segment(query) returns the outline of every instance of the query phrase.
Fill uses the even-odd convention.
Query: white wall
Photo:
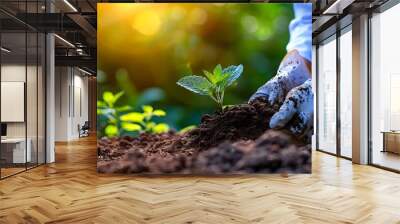
[[[79,138],[78,125],[83,125],[85,121],[88,121],[88,78],[81,72],[78,69],[70,67],[56,67],[56,76],[55,107],[55,141],[67,141]]]
[[[64,141],[68,140],[68,134],[69,130],[68,121],[69,112],[68,111],[69,104],[68,103],[69,98],[68,94],[69,90],[68,90],[70,82],[70,77],[67,75],[69,70],[67,67],[56,67],[55,70],[55,141]]]

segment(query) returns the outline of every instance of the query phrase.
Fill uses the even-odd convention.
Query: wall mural
[[[311,156],[310,141],[313,130],[313,94],[311,88],[310,62],[311,48],[311,4],[220,3],[98,3],[98,100],[97,105],[98,171],[102,173],[153,174],[201,174],[290,173],[311,173]]]

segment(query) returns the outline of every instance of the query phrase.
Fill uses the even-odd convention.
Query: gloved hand
[[[257,98],[262,97],[266,99],[271,105],[280,104],[284,101],[285,97],[290,90],[302,84],[311,77],[309,69],[305,59],[295,50],[288,53],[282,61],[280,65],[276,76],[274,77],[256,91],[257,92],[250,97],[250,102]]]
[[[270,121],[270,128],[281,128],[285,126],[295,116],[294,122],[290,124],[289,129],[293,134],[303,136],[311,137],[312,133],[313,119],[313,97],[312,84],[311,79],[309,79],[301,85],[292,89],[287,95],[285,100],[278,112],[273,115]]]

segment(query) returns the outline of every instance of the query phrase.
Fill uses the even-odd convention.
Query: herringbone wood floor
[[[169,223],[173,224],[184,223],[345,223],[369,223],[373,224],[400,223],[400,175],[381,170],[373,167],[353,165],[348,161],[317,152],[313,152],[313,175],[292,175],[288,177],[282,177],[278,175],[264,175],[225,177],[143,177],[100,175],[96,173],[96,144],[94,138],[87,138],[81,141],[57,145],[57,163],[43,166],[19,175],[0,181],[0,223]]]

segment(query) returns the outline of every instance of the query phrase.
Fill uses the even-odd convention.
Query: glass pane
[[[341,125],[340,123],[341,131],[340,135],[341,144],[340,149],[343,156],[351,158],[352,156],[352,34],[351,30],[343,34],[340,38],[340,70],[341,68],[340,77],[340,117]]]
[[[397,30],[392,28],[398,26],[397,24],[400,19],[400,5],[397,5],[392,8],[380,14],[374,15],[371,21],[372,29],[372,55],[371,100],[371,116],[372,124],[371,128],[372,140],[372,163],[393,169],[400,170],[400,102],[398,97],[400,94],[400,68],[398,65],[398,53],[400,49],[398,42],[400,38],[400,34]]]
[[[30,160],[28,164],[27,163],[28,168],[33,167],[37,165],[38,155],[38,145],[37,141],[38,123],[37,114],[38,116],[38,110],[37,106],[38,100],[37,84],[38,78],[38,66],[37,68],[38,60],[38,48],[37,50],[38,42],[38,37],[36,32],[28,32],[27,35],[27,83],[26,81],[27,91],[26,99],[27,107],[27,134],[28,150],[30,147]]]
[[[45,35],[40,33],[39,32],[38,39],[38,79],[37,77],[38,83],[38,145],[38,163],[41,164],[45,163],[45,56],[46,58],[45,49]]]
[[[319,115],[318,130],[318,149],[325,151],[332,153],[336,153],[336,43],[335,39],[327,43],[319,46],[318,51],[318,111]]]
[[[8,176],[25,170],[26,162],[31,162],[31,153],[29,145],[26,144],[26,130],[25,107],[26,75],[26,32],[3,32],[1,35],[2,55],[1,60],[1,122],[3,127],[1,143],[2,177]]]

